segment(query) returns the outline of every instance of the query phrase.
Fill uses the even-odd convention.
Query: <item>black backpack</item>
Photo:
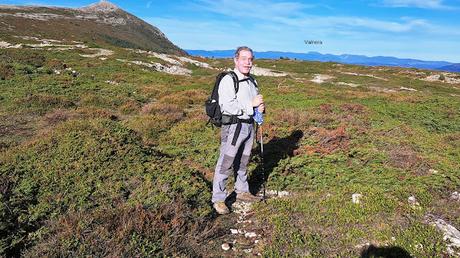
[[[211,123],[213,125],[218,127],[222,127],[222,114],[219,103],[219,95],[218,93],[219,85],[224,76],[228,74],[231,76],[234,82],[235,93],[237,93],[239,89],[239,85],[238,78],[235,72],[231,71],[222,72],[217,75],[214,86],[213,90],[210,97],[205,101],[205,106],[206,114],[208,115],[209,119],[207,124]]]

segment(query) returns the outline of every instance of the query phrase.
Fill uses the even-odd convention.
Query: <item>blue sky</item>
[[[305,53],[311,51],[335,54],[358,54],[370,56],[393,56],[403,58],[414,58],[424,60],[442,60],[460,63],[460,0],[358,0],[326,1],[262,0],[247,1],[239,0],[209,0],[169,1],[159,0],[125,1],[113,0],[112,3],[148,22],[162,30],[171,41],[183,49],[194,49],[215,50],[232,49],[241,45],[247,45],[258,51],[284,51]],[[0,4],[26,4],[77,7],[88,5],[98,1],[76,0],[72,1],[64,0],[37,1],[0,0]],[[305,44],[305,41],[321,41],[323,44]]]

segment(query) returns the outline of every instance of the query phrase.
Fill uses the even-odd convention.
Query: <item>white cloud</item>
[[[413,30],[418,27],[425,27],[429,25],[427,21],[419,19],[416,19],[399,22],[356,17],[336,16],[320,17],[322,16],[307,16],[309,17],[295,18],[275,18],[279,22],[287,25],[299,27],[306,27],[304,26],[312,27],[331,28],[344,30],[365,29],[390,32],[407,32]]]
[[[443,3],[443,0],[383,0],[383,4],[386,6],[393,7],[412,7],[428,9],[455,9],[454,7],[448,6]]]
[[[150,8],[153,1],[148,1],[146,5],[146,8],[149,9]]]
[[[257,0],[253,1],[233,0],[198,0],[199,4],[193,4],[195,8],[233,17],[252,18],[265,19],[270,17],[287,16],[293,16],[302,15],[303,10],[315,7],[315,5],[309,5],[297,2],[276,2],[269,0]]]
[[[201,11],[203,10],[236,19],[240,19],[242,23],[247,23],[246,19],[251,18],[257,19],[257,24],[266,23],[271,23],[275,25],[286,25],[301,28],[309,27],[316,30],[318,28],[331,28],[345,30],[367,29],[395,33],[407,32],[412,30],[429,26],[427,21],[420,19],[402,19],[399,21],[392,21],[375,19],[363,17],[343,16],[324,16],[310,15],[304,10],[313,8],[316,6],[293,2],[275,2],[272,0],[263,0],[251,1],[233,0],[235,1],[225,0],[214,1],[208,0],[199,0],[200,5],[193,6]],[[237,11],[228,11],[235,10],[235,6],[239,6]]]

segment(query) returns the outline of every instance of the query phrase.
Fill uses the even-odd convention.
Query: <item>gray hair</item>
[[[239,57],[240,52],[245,50],[246,51],[252,52],[251,53],[253,56],[254,58],[253,50],[250,48],[246,46],[241,46],[237,48],[234,54],[234,57],[237,58]]]

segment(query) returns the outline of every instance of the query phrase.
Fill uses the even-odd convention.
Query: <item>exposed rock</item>
[[[320,84],[325,82],[334,78],[333,76],[320,74],[315,74],[314,78],[311,80],[309,80],[315,83],[319,83]]]
[[[153,56],[163,60],[169,63],[176,65],[182,65],[182,63],[178,61],[177,60],[170,57],[169,55],[163,54],[158,53],[150,51],[149,54]]]
[[[348,75],[361,76],[369,77],[381,80],[388,81],[388,79],[381,77],[376,76],[372,74],[362,74],[351,72],[340,72],[340,73]]]
[[[188,63],[190,63],[200,67],[207,68],[212,68],[209,64],[195,60],[194,60],[190,58],[181,56],[169,55],[155,52],[151,51],[137,50],[134,52],[139,53],[147,54],[149,55],[163,60],[169,63],[180,66],[183,65],[183,62]]]
[[[411,91],[418,91],[416,89],[404,87],[400,87],[400,90]]]
[[[31,36],[15,36],[13,37],[20,38],[26,40],[32,40],[40,42],[48,43],[49,42],[58,43],[62,43],[62,41],[61,40],[51,39],[41,39],[37,37]]]
[[[383,87],[378,87],[370,86],[369,89],[379,92],[389,93],[393,93],[397,91],[396,90]]]
[[[88,50],[98,51],[96,53],[92,54],[80,54],[80,56],[84,57],[93,58],[101,56],[106,56],[113,55],[114,52],[111,50],[99,48],[88,48]]]
[[[433,74],[422,79],[422,80],[426,81],[435,82],[441,82],[451,84],[460,84],[460,78],[458,75],[458,74],[449,73],[445,72],[447,73],[439,73]]]
[[[141,61],[129,61],[122,59],[117,59],[117,61],[130,63],[134,64],[148,67],[160,72],[163,72],[171,74],[180,75],[189,75],[193,72],[191,70],[178,66],[174,65],[170,66],[166,66],[159,63],[149,63]]]
[[[334,84],[339,85],[340,85],[352,87],[353,88],[361,86],[359,85],[361,84],[350,83],[342,82],[338,82]]]
[[[15,17],[29,19],[44,21],[47,21],[53,19],[63,19],[67,18],[65,16],[51,13],[25,13],[20,12],[16,13],[0,13],[0,17],[3,16]]]
[[[119,7],[114,4],[104,0],[102,0],[98,3],[92,4],[88,6],[80,8],[78,9],[84,12],[103,12],[101,13],[113,12],[120,9]]]
[[[41,39],[34,37],[21,36],[20,38],[27,40],[34,40],[39,42],[41,43],[31,44],[33,43],[19,44],[13,45],[9,43],[4,41],[0,41],[0,48],[21,48],[25,47],[38,48],[46,48],[49,50],[66,50],[79,49],[83,49],[87,48],[87,46],[83,44],[70,45],[64,44],[55,44],[53,43],[58,43],[62,42],[62,41],[51,39]],[[96,50],[98,49],[93,49]]]
[[[209,64],[195,60],[185,57],[179,56],[178,59],[184,62],[187,62],[195,65],[200,67],[207,68],[212,68]]]
[[[435,216],[431,214],[427,214],[425,217],[425,221],[430,224],[434,226],[444,234],[443,240],[450,242],[447,244],[447,248],[450,255],[455,255],[460,256],[460,253],[456,252],[451,247],[460,248],[460,231],[458,230],[454,227],[443,220],[435,217]]]
[[[22,44],[19,44],[13,45],[9,43],[4,41],[0,41],[0,49],[7,48],[21,48],[22,46]]]
[[[266,68],[256,67],[258,66],[253,66],[251,69],[251,74],[258,76],[265,76],[276,77],[280,77],[287,76],[287,73],[275,71]]]

